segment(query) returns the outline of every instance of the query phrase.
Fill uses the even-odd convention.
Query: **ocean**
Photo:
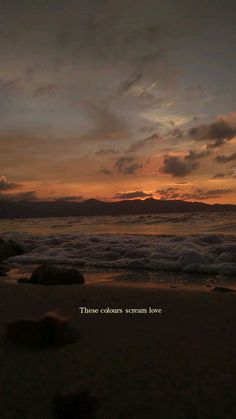
[[[234,284],[236,277],[236,226],[235,213],[217,213],[156,214],[152,215],[83,217],[22,219],[0,220],[0,235],[7,240],[13,239],[23,245],[25,249],[25,254],[8,259],[12,277],[29,276],[33,269],[42,263],[50,263],[74,266],[78,267],[85,275],[87,282],[117,280],[150,283],[169,283],[173,285],[180,283],[202,283],[207,286],[212,283],[229,283]]]

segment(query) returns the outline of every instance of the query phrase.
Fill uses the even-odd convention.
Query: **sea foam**
[[[112,269],[183,272],[205,274],[220,274],[228,276],[236,275],[236,236],[232,235],[214,234],[185,236],[177,235],[144,236],[140,235],[90,235],[84,234],[34,235],[27,233],[5,233],[0,236],[7,240],[13,240],[23,245],[26,252],[22,255],[13,257],[7,260],[12,267],[25,267],[36,264],[49,263],[79,266],[77,267]]]

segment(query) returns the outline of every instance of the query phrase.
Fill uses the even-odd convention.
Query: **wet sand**
[[[0,324],[1,346],[0,354],[1,370],[0,375],[1,395],[0,399],[1,419],[53,419],[52,405],[55,394],[73,392],[87,387],[100,401],[101,405],[97,418],[102,419],[229,419],[236,417],[236,404],[235,400],[236,386],[236,335],[235,331],[236,311],[236,293],[219,293],[208,290],[191,290],[179,288],[163,288],[136,286],[127,283],[111,282],[76,286],[48,287],[9,283],[2,281],[0,285]],[[72,345],[38,351],[16,345],[5,341],[5,333],[7,324],[12,321],[26,319],[37,319],[44,316],[46,312],[54,309],[71,318],[71,325],[79,331],[80,339]],[[80,314],[80,306],[88,308],[135,309],[152,307],[162,309],[162,314]]]

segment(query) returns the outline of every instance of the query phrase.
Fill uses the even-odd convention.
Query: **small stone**
[[[230,288],[224,287],[215,287],[211,290],[217,292],[224,292],[222,293],[227,292],[236,292],[235,290]]]
[[[54,402],[54,414],[56,419],[95,419],[96,415],[99,405],[99,401],[94,397],[90,395],[88,390],[84,390],[82,391],[62,396],[55,397]]]
[[[83,276],[78,269],[70,267],[59,266],[51,265],[41,265],[32,273],[31,278],[27,281],[18,281],[21,282],[27,282],[32,284],[47,285],[62,285],[83,284],[85,281]]]
[[[10,323],[7,328],[6,336],[7,340],[21,345],[37,347],[59,346],[75,342],[76,340],[76,335],[74,331],[68,326],[68,318],[65,317],[53,312],[50,312],[42,319],[38,321],[28,320],[22,320]]]
[[[7,276],[7,272],[8,270],[6,266],[2,265],[0,265],[0,277],[3,276]]]

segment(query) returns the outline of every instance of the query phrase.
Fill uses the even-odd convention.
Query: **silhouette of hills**
[[[177,200],[157,200],[153,198],[148,198],[144,200],[137,199],[131,200],[123,200],[116,202],[107,202],[91,199],[81,202],[70,202],[61,200],[55,201],[0,201],[0,219],[9,218],[29,218],[52,217],[86,216],[111,215],[124,215],[147,214],[170,213],[199,212],[215,212],[236,211],[236,205],[226,204],[214,204],[212,205],[200,202],[192,202]]]

